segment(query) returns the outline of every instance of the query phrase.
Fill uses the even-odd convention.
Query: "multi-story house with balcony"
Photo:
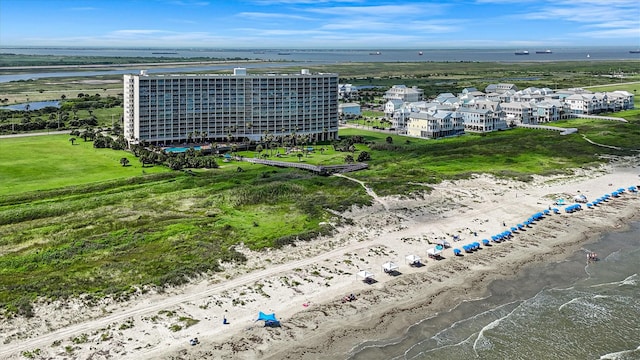
[[[144,72],[134,75],[124,75],[124,137],[131,143],[142,141],[158,144],[167,144],[187,141],[195,133],[202,138],[215,141],[229,138],[258,140],[266,134],[284,136],[293,134],[308,135],[315,140],[330,140],[338,138],[338,75],[330,73],[311,74],[307,69],[297,74],[248,74],[244,68],[236,68],[232,75],[204,74],[188,75],[182,74],[148,75]]]
[[[404,102],[414,102],[421,101],[423,98],[424,91],[416,87],[408,87],[404,85],[393,85],[390,89],[385,92],[384,99],[387,100],[394,100],[392,99],[400,100]]]
[[[407,126],[407,134],[410,136],[433,139],[456,135],[463,133],[464,129],[463,120],[461,115],[454,111],[441,111],[434,114],[430,114],[426,112],[415,112],[410,114]]]

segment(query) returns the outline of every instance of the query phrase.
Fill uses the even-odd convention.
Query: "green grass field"
[[[139,161],[130,153],[123,151],[116,151],[109,149],[95,149],[92,142],[85,142],[79,137],[73,146],[69,141],[70,135],[54,135],[50,136],[42,136],[11,138],[0,139],[0,190],[0,196],[23,192],[47,190],[109,180],[143,175],[143,172],[149,174],[169,171],[162,167],[147,167],[143,169]],[[130,161],[129,166],[123,167],[120,163],[121,157],[127,157]]]

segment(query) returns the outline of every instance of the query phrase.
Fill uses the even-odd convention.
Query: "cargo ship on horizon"
[[[546,50],[536,51],[536,54],[552,54],[552,51],[548,49]]]
[[[521,51],[517,51],[516,50],[515,55],[529,55],[529,51],[527,50],[522,50]]]

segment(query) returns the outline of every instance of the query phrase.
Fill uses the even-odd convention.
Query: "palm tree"
[[[120,160],[120,164],[124,167],[125,167],[129,164],[129,160],[125,157],[122,157]]]

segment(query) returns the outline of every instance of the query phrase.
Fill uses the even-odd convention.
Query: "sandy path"
[[[361,248],[377,245],[371,244],[354,243],[346,247],[341,248],[309,258],[274,266],[261,271],[253,272],[219,284],[208,286],[207,290],[195,293],[186,293],[175,295],[154,304],[142,303],[132,308],[124,308],[121,312],[96,319],[90,320],[60,329],[47,334],[32,338],[28,342],[4,344],[0,350],[0,358],[5,358],[16,353],[37,348],[45,348],[58,339],[65,338],[103,328],[114,322],[122,321],[131,317],[155,313],[161,310],[173,307],[180,304],[205,298],[214,294],[229,290],[253,283],[263,278],[272,276],[289,271],[296,268],[304,267],[341,254],[347,251],[351,251]]]

